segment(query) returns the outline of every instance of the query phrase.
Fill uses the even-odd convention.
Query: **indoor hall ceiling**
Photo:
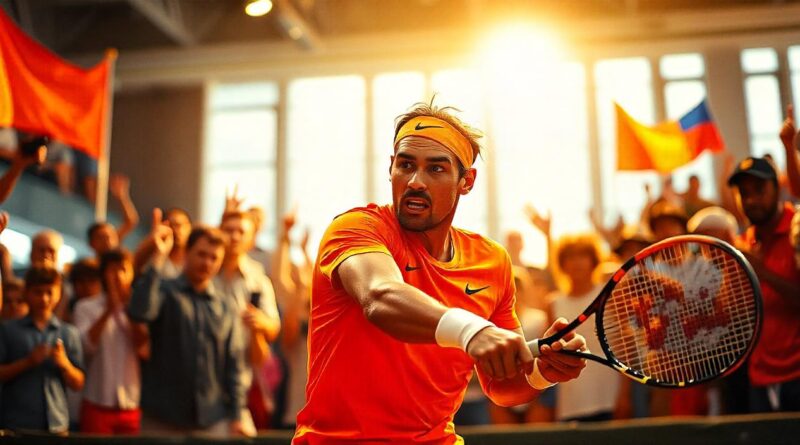
[[[716,13],[745,8],[771,9],[800,4],[800,0],[274,0],[274,10],[264,17],[248,17],[244,12],[244,0],[0,0],[0,5],[27,32],[59,54],[74,55],[98,53],[109,47],[127,51],[161,48],[177,48],[234,43],[297,41],[301,47],[311,48],[330,38],[373,34],[383,32],[425,32],[473,27],[491,21],[522,17],[559,23],[569,23],[591,19],[606,19],[636,20],[641,17],[657,17],[661,14],[679,12],[707,14],[712,21]]]

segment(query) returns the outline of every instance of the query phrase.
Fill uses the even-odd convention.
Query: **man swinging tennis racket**
[[[541,355],[534,360],[514,311],[515,293],[510,257],[500,245],[477,234],[451,227],[460,197],[472,191],[477,171],[472,166],[480,150],[477,133],[451,114],[448,109],[420,103],[397,120],[391,169],[393,205],[359,207],[336,217],[322,238],[313,277],[309,339],[309,369],[306,406],[298,414],[294,444],[386,443],[419,443],[442,444],[463,443],[452,423],[474,369],[487,396],[498,405],[511,406],[528,402],[547,386],[579,377],[586,360],[554,352],[585,349],[585,339],[573,332],[551,346],[541,346]],[[560,318],[546,331],[544,338],[568,325]]]

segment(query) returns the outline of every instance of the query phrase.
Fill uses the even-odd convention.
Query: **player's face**
[[[777,211],[778,197],[777,189],[774,181],[758,178],[751,176],[742,176],[737,185],[737,203],[750,222],[756,225],[764,224],[770,221]]]
[[[468,193],[474,184],[475,170],[471,168],[461,175],[459,169],[459,162],[453,153],[438,143],[423,138],[409,137],[401,141],[397,151],[392,158],[392,164],[390,169],[395,212],[402,227],[412,231],[426,231],[436,227],[444,222],[451,223],[460,195]]]

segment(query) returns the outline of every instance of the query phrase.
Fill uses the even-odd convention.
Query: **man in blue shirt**
[[[156,209],[151,237],[156,252],[151,264],[135,286],[128,311],[132,320],[149,324],[151,343],[151,358],[144,363],[141,406],[143,413],[142,431],[147,433],[174,434],[198,433],[215,436],[242,435],[241,412],[245,403],[243,386],[239,378],[244,365],[244,342],[239,312],[232,307],[231,302],[215,289],[211,280],[219,270],[224,254],[226,240],[220,230],[208,228],[194,228],[187,242],[187,255],[183,273],[176,279],[162,279],[157,271],[166,260],[172,246],[172,230],[161,221],[161,211]]]
[[[84,384],[81,344],[78,331],[75,327],[60,321],[52,312],[60,299],[61,275],[52,267],[34,266],[25,275],[25,297],[29,306],[29,313],[26,317],[0,324],[0,380],[3,384],[0,425],[4,428],[48,431],[52,433],[64,433],[68,430],[69,420],[66,387],[79,392]]]

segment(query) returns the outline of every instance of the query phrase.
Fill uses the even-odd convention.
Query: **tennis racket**
[[[640,251],[617,271],[586,310],[562,330],[549,337],[527,342],[534,356],[538,356],[540,346],[553,344],[595,314],[597,336],[605,358],[587,352],[562,350],[558,352],[579,357],[606,365],[641,383],[659,387],[676,388],[696,385],[731,373],[741,364],[751,351],[759,334],[762,316],[760,285],[750,265],[739,251],[723,241],[705,236],[688,235],[669,238]]]

